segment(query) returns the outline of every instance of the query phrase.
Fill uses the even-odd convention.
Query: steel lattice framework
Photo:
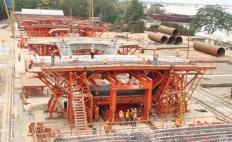
[[[152,104],[155,103],[156,112],[160,117],[165,117],[169,114],[179,115],[181,104],[184,103],[184,111],[187,111],[187,102],[197,84],[197,80],[204,74],[205,70],[212,69],[212,67],[208,67],[188,65],[177,66],[173,65],[168,65],[162,66],[158,65],[126,66],[127,65],[119,66],[105,65],[97,66],[86,66],[82,67],[66,66],[59,66],[41,67],[40,72],[36,71],[38,78],[46,84],[52,92],[51,98],[48,103],[47,111],[49,112],[49,117],[52,118],[55,111],[55,106],[60,106],[64,112],[65,111],[60,102],[60,98],[66,98],[68,102],[67,115],[67,119],[70,125],[74,124],[75,114],[76,113],[73,108],[73,98],[79,95],[81,95],[84,99],[86,116],[89,123],[92,123],[93,104],[102,105],[109,105],[109,111],[108,120],[112,122],[117,121],[117,116],[116,114],[117,106],[121,104],[127,105],[132,104],[144,104],[143,114],[140,120],[148,120]],[[90,86],[94,87],[96,91],[100,90],[100,85],[95,80],[98,79],[103,79],[108,81],[110,85],[109,96],[97,96],[92,94],[90,90]],[[120,90],[144,90],[144,94],[134,95],[126,96],[128,95],[122,95],[118,96],[117,93]],[[122,82],[117,76],[119,75],[128,75],[129,81],[127,82]],[[132,81],[133,79],[138,81],[136,83]],[[187,75],[191,74],[191,78]]]

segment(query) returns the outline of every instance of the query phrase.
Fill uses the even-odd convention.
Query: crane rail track
[[[227,123],[231,123],[232,121],[232,114],[230,117],[229,114],[225,114],[224,112],[220,111],[214,107],[212,105],[214,104],[210,105],[200,99],[196,97],[192,96],[191,99],[197,102],[212,112],[217,115],[221,116],[225,118],[225,122]],[[215,95],[214,94],[207,91],[201,88],[199,88],[195,91],[202,92],[200,93],[204,92],[204,95],[208,95],[210,97],[217,98],[215,99],[221,101],[219,102],[224,102],[224,105],[229,108],[231,108],[231,112],[232,110],[232,103]]]

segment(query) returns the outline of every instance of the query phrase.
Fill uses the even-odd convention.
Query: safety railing
[[[216,68],[217,66],[217,59],[213,57],[209,58],[211,57],[190,57],[189,59],[190,63],[191,63],[197,66],[202,67],[207,67]]]
[[[151,65],[168,66],[173,65],[179,66],[177,65],[184,66],[199,66],[194,63],[188,62],[189,61],[185,59],[173,58],[166,59],[164,58],[159,58],[154,60],[153,57],[129,57],[129,58],[121,56],[119,57],[117,56],[113,57],[109,57],[97,58],[91,59],[90,57],[86,56],[87,59],[79,58],[74,58],[70,57],[70,59],[64,58],[62,58],[56,57],[53,62],[51,59],[41,57],[41,58],[37,60],[33,60],[33,67],[50,67],[55,66],[53,67],[66,66],[92,66],[107,65],[105,66],[118,65],[122,66],[125,65]]]

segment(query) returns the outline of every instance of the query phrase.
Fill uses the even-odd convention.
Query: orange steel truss
[[[69,33],[79,33],[80,36],[84,36],[93,37],[99,36],[104,32],[104,28],[102,27],[92,27],[85,21],[76,21],[78,20],[72,17],[62,16],[18,16],[16,20],[17,20],[19,27],[20,28],[24,29],[29,37],[53,37],[58,35],[61,36],[67,35]]]
[[[35,142],[39,141],[42,142],[46,142],[51,141],[51,139],[58,136],[59,134],[60,136],[60,130],[58,129],[52,129],[44,125],[44,123],[40,122],[36,123],[31,123],[29,126],[29,134],[30,132],[33,137],[33,140],[31,141]]]
[[[135,53],[135,52],[140,50],[141,48],[142,50],[142,47],[137,45],[122,45],[124,46],[120,46],[118,52],[118,54],[125,55],[130,55]]]
[[[19,27],[24,27],[25,25],[40,24],[69,24],[77,21],[75,20],[77,19],[72,18],[74,17],[62,16],[34,16],[36,15],[30,16],[24,16],[26,15],[22,16],[23,15],[16,17],[16,21],[19,23]]]
[[[24,29],[29,37],[53,37],[58,35],[61,36],[67,35],[69,33],[79,33],[80,36],[95,37],[100,36],[104,31],[105,30],[101,27],[91,27],[88,25],[70,25],[65,24],[67,25],[60,24],[62,25],[52,24],[26,24],[24,27]]]
[[[156,113],[161,117],[165,117],[169,114],[180,115],[180,107],[182,102],[180,102],[181,92],[185,92],[184,99],[184,111],[187,111],[187,102],[189,99],[191,90],[195,88],[193,84],[200,76],[204,74],[205,70],[213,69],[209,67],[185,66],[185,65],[176,67],[171,65],[169,66],[160,66],[147,66],[143,67],[139,66],[122,66],[88,67],[67,67],[63,66],[62,68],[58,67],[41,67],[42,71],[38,73],[38,78],[47,85],[52,92],[51,98],[48,103],[47,111],[49,112],[49,117],[52,118],[57,106],[62,108],[62,112],[68,111],[66,117],[70,125],[75,124],[74,120],[77,112],[74,111],[73,106],[74,97],[78,95],[84,98],[86,116],[88,123],[92,123],[93,117],[93,104],[105,106],[109,106],[109,112],[108,121],[113,122],[117,121],[117,117],[116,113],[118,105],[123,104],[144,104],[143,113],[139,120],[149,120],[149,115],[153,102],[155,106]],[[95,96],[91,93],[90,86],[94,87],[97,92],[102,87],[95,80],[103,79],[108,81],[110,87],[108,96]],[[144,90],[144,94],[130,95],[117,95],[119,90]],[[118,75],[127,75],[129,79],[129,82],[124,82],[118,79]],[[66,98],[68,103],[67,110],[65,110],[61,103],[61,98]],[[136,79],[136,82],[131,81]]]
[[[29,50],[30,51],[31,51],[40,56],[52,56],[50,55],[55,54],[55,56],[60,56],[60,53],[59,53],[57,45],[45,44],[28,44],[27,47]]]

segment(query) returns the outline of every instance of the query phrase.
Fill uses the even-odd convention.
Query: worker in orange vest
[[[110,133],[112,130],[112,128],[110,124],[109,125],[109,121],[106,121],[106,122],[104,126],[105,133]]]
[[[125,114],[125,118],[127,122],[130,121],[130,112],[128,108],[127,111]],[[127,123],[126,122],[126,124],[127,124]]]
[[[98,121],[99,121],[99,108],[96,104],[95,107],[95,114],[94,112],[95,116],[95,120]]]

